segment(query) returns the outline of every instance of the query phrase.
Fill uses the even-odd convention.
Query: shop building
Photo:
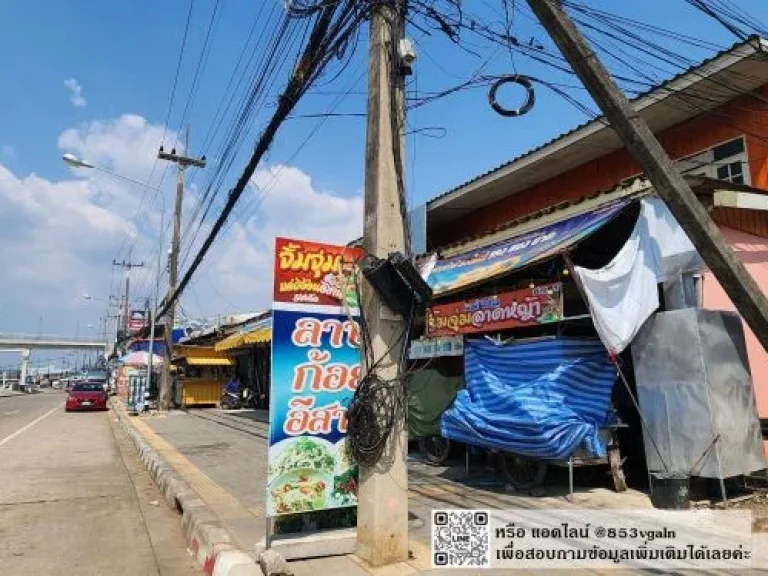
[[[633,104],[683,173],[749,271],[764,290],[768,290],[768,88],[768,40],[754,38],[738,44],[633,100]],[[438,253],[441,260],[458,259],[539,231],[543,228],[604,210],[618,201],[654,196],[654,191],[611,128],[598,119],[580,126],[515,159],[431,200],[427,205],[427,250]],[[629,237],[638,211],[629,206],[599,224],[599,235],[586,228],[546,250],[493,270],[475,270],[462,286],[452,288],[456,296],[477,296],[551,281],[567,269],[567,262],[552,263],[552,256],[578,251],[577,264],[595,269],[606,264]],[[768,355],[745,325],[746,345],[758,412],[763,422],[768,422]],[[734,309],[715,278],[706,270],[696,282],[703,307],[715,310]],[[563,286],[565,317],[587,312],[568,281]],[[438,292],[438,302],[452,291]]]
[[[272,326],[272,315],[270,311],[258,315],[255,319],[241,326],[235,331],[215,344],[214,349],[217,353],[224,354],[231,358],[234,364],[234,375],[249,392],[254,401],[253,406],[258,409],[269,409],[270,385]]]

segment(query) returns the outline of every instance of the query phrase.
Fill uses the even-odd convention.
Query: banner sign
[[[274,302],[299,303],[316,305],[358,307],[357,297],[355,287],[349,276],[355,262],[363,253],[357,248],[338,246],[281,238],[276,238],[276,254],[274,274]]]
[[[554,255],[589,235],[598,229],[630,203],[632,199],[621,199],[592,211],[577,215],[505,241],[468,253],[437,261],[427,280],[436,295],[455,291],[504,274]]]
[[[128,395],[126,404],[129,412],[142,413],[146,407],[148,393],[147,386],[147,371],[140,369],[134,369],[126,373],[128,384]]]
[[[136,333],[140,331],[147,326],[146,312],[142,310],[131,310],[128,322],[128,329],[130,333]]]
[[[358,468],[351,460],[346,446],[347,408],[357,387],[361,368],[358,317],[347,312],[353,303],[357,314],[357,300],[343,290],[325,290],[323,282],[324,277],[342,278],[334,287],[349,284],[343,277],[343,264],[360,256],[360,250],[283,239],[276,239],[275,296],[272,323],[272,348],[269,440],[266,509],[269,517],[357,505]],[[317,287],[312,263],[305,271],[302,266],[292,267],[298,258],[321,253],[333,259],[334,264],[320,267]],[[300,285],[293,281],[304,277],[308,282]],[[345,299],[347,307],[341,307],[340,297]]]
[[[428,359],[450,356],[463,356],[464,352],[464,343],[463,336],[446,336],[434,338],[422,338],[411,342],[409,353],[409,358],[413,360]]]
[[[426,334],[430,337],[457,334],[467,334],[481,332],[499,331],[519,327],[543,324],[563,320],[562,287],[561,283],[553,283],[480,298],[437,305],[428,308]]]

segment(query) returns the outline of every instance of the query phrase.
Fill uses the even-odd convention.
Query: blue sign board
[[[288,305],[288,309],[274,309],[273,319],[267,509],[267,516],[273,516],[357,505],[357,469],[349,457],[346,444],[347,420],[347,407],[353,396],[360,376],[360,348],[358,319],[350,316]]]
[[[486,280],[497,277],[554,255],[591,234],[602,226],[629,204],[632,199],[622,199],[596,209],[543,227],[531,232],[468,253],[437,261],[427,280],[436,295],[456,291]]]

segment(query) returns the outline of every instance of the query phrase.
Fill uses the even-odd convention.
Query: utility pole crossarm
[[[180,155],[173,153],[167,153],[162,150],[158,152],[158,158],[164,160],[176,163],[183,167],[190,166],[204,168],[206,164],[206,161],[204,157],[199,159]]]
[[[665,202],[733,303],[765,349],[768,350],[768,301],[759,286],[734,253],[705,208],[697,198],[651,130],[610,76],[608,71],[563,8],[560,0],[527,0],[529,5],[582,82],[630,153],[639,164],[656,191]]]

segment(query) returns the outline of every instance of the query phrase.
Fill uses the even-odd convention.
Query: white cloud
[[[3,144],[0,148],[0,155],[6,158],[11,159],[16,159],[16,151],[13,145],[7,144]]]
[[[207,299],[220,308],[226,304],[221,297],[206,288],[203,278],[216,282],[217,287],[239,311],[256,311],[268,308],[271,302],[274,255],[274,237],[279,236],[310,240],[332,244],[346,244],[362,235],[363,211],[362,195],[341,196],[333,192],[318,190],[313,183],[311,177],[296,167],[276,165],[257,171],[252,180],[253,187],[249,187],[234,212],[235,222],[227,232],[212,249],[203,265],[198,279],[193,279],[193,290],[200,292],[199,300],[203,302]]]
[[[121,286],[117,270],[113,281],[112,260],[125,243],[134,245],[132,259],[146,262],[132,277],[133,294],[143,299],[154,285],[160,200],[158,192],[123,180],[94,169],[72,169],[72,175],[58,181],[35,174],[18,175],[0,161],[0,265],[4,280],[0,285],[0,322],[5,330],[36,330],[35,319],[44,316],[46,332],[74,332],[77,322],[98,323],[100,307],[81,298],[83,292],[105,299],[112,285]],[[319,189],[308,174],[293,166],[273,166],[258,170],[235,211],[235,222],[213,247],[187,293],[182,298],[183,308],[196,316],[198,310],[208,315],[264,309],[270,305],[275,236],[295,237],[331,243],[346,243],[362,234],[363,202],[359,193],[348,196]],[[64,131],[57,140],[61,152],[70,152],[97,166],[145,183],[155,165],[151,186],[159,187],[164,164],[154,162],[164,129],[137,115],[124,115],[113,119],[89,122]],[[167,212],[171,211],[174,185],[173,167],[169,167],[163,186]],[[187,212],[199,195],[192,187],[185,196]],[[175,141],[176,133],[167,133],[166,147]],[[198,245],[207,234],[207,226],[198,235]],[[184,227],[188,224],[189,213],[185,214]],[[129,257],[123,250],[119,258]]]
[[[82,87],[75,78],[69,78],[64,81],[64,85],[70,92],[70,100],[72,104],[76,107],[84,107],[87,105],[87,101],[82,94]]]
[[[34,174],[16,174],[0,159],[0,266],[4,271],[4,282],[0,284],[0,322],[5,330],[35,330],[37,326],[29,326],[29,318],[45,317],[45,330],[53,332],[74,332],[76,323],[86,321],[78,315],[89,314],[88,322],[97,323],[102,306],[81,298],[82,291],[106,299],[113,279],[112,260],[122,247],[133,246],[133,259],[149,258],[157,245],[159,193],[151,189],[145,197],[145,188],[95,169],[72,169],[72,176],[57,181]],[[72,152],[100,167],[142,182],[148,179],[163,132],[162,127],[151,124],[139,116],[125,115],[108,121],[90,122],[63,132],[57,141],[62,152]],[[145,297],[151,282],[145,280],[155,269],[148,264],[146,268],[135,273],[133,285],[138,296]],[[173,179],[169,177],[163,187],[168,197],[172,194]],[[152,184],[158,186],[160,178],[158,170]],[[115,286],[120,279],[115,270]]]

